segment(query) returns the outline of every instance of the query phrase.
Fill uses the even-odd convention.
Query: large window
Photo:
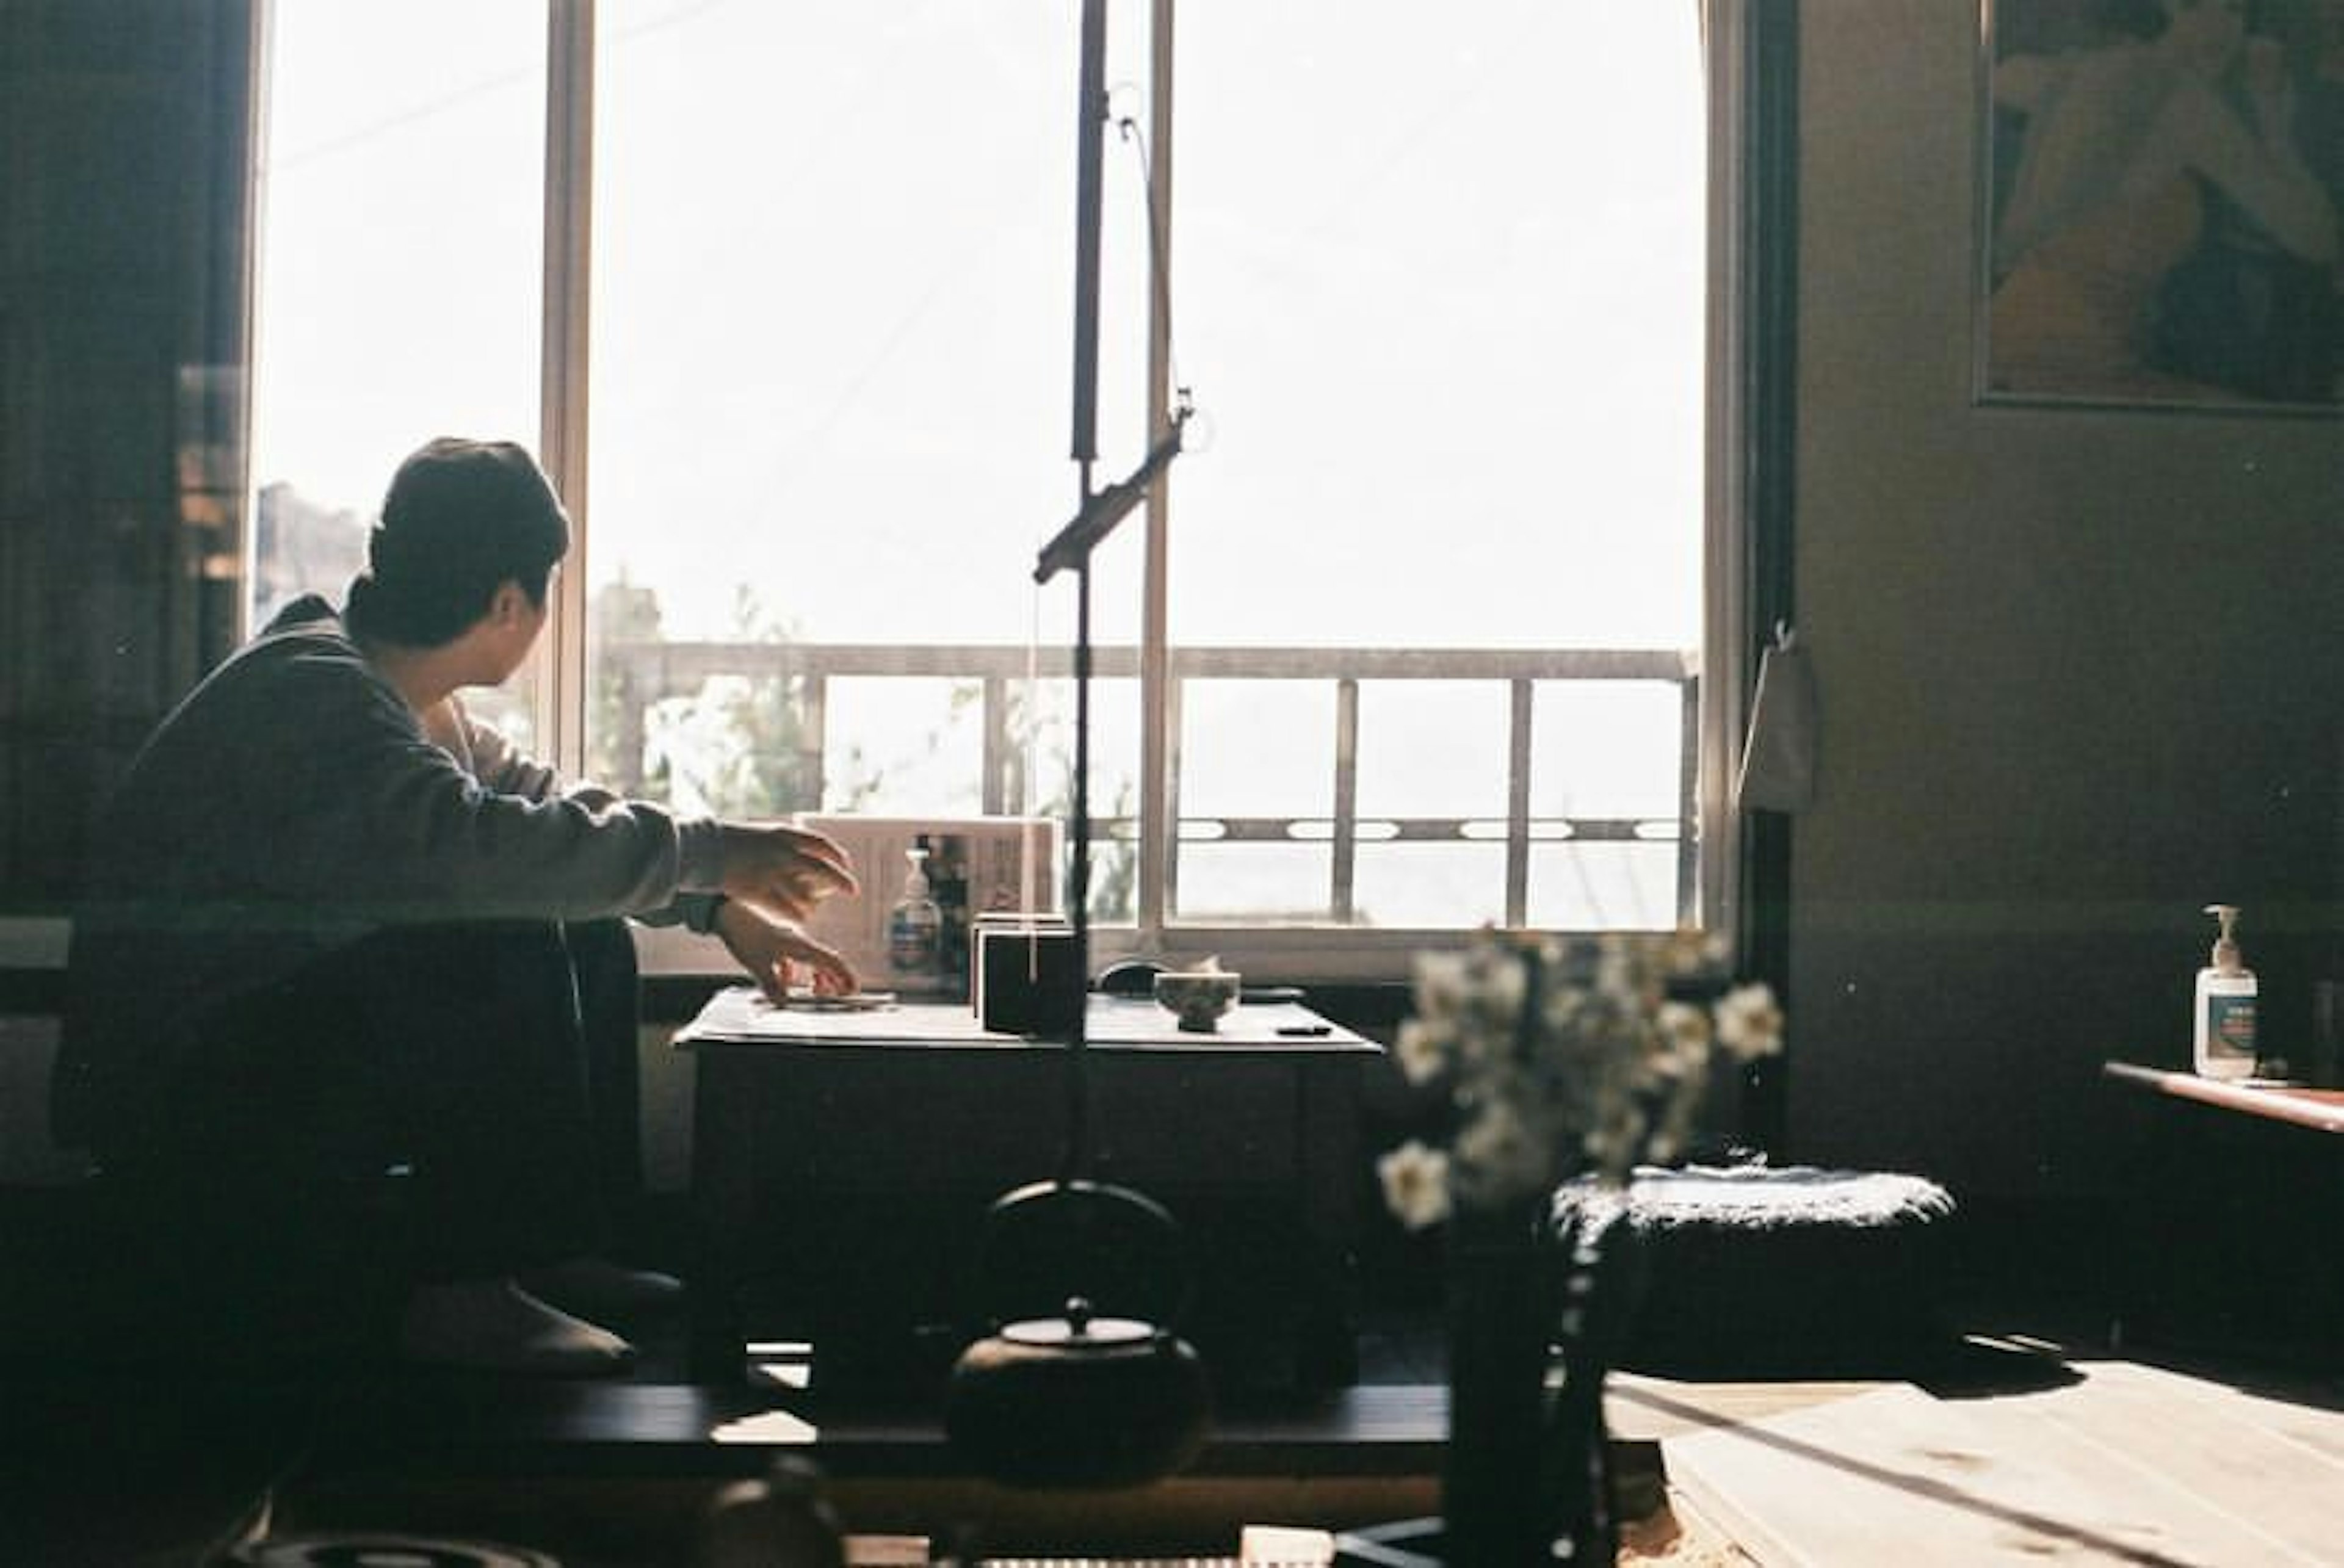
[[[1099,914],[1143,946],[1361,952],[1490,921],[1575,927],[1664,926],[1702,910],[1703,581],[1704,96],[1699,5],[1481,0],[1447,7],[1357,0],[1184,5],[1167,39],[1140,0],[1110,0],[1096,484],[1130,470],[1177,395],[1193,397],[1190,450],[1096,560],[1093,813],[1101,819]],[[1033,584],[1034,555],[1079,499],[1071,444],[1078,5],[881,7],[846,1],[459,5],[437,21],[410,1],[276,0],[257,381],[261,612],[300,587],[339,593],[355,541],[399,453],[442,429],[538,438],[583,526],[583,560],[533,713],[562,761],[628,789],[730,813],[1063,811],[1067,794],[1072,583]],[[430,66],[459,11],[465,71]]]
[[[545,16],[535,5],[443,0],[356,5],[288,0],[268,7],[252,408],[255,487],[250,617],[256,628],[304,592],[342,599],[397,460],[441,433],[496,434],[536,445],[540,424],[541,192],[544,173]],[[529,736],[530,676],[487,703],[501,725]]]
[[[1066,460],[1076,34],[1065,5],[911,7],[835,2],[672,7],[664,23],[606,9],[594,54],[589,686],[597,700],[586,739],[592,769],[631,787],[735,813],[816,809],[973,814],[1022,804],[985,787],[985,677],[1005,700],[1023,686],[1028,642],[1071,637],[1067,602],[1029,582],[1036,540],[1073,508],[1076,487]],[[1137,630],[1137,556],[1118,549],[1102,557],[1097,637],[1127,645]],[[1106,802],[1132,790],[1130,682],[1099,702],[1117,709],[1124,743],[1100,747]],[[689,667],[673,657],[678,642],[703,651]]]
[[[1183,812],[1283,818],[1286,843],[1224,839],[1183,849],[1174,912],[1210,920],[1283,909],[1376,926],[1670,926],[1680,912],[1684,727],[1701,631],[1704,124],[1698,7],[1692,4],[1559,5],[1551,0],[1480,0],[1467,7],[1296,0],[1273,6],[1183,6],[1176,45],[1175,348],[1217,424],[1217,444],[1176,476],[1167,605],[1175,645],[1291,650],[1312,673],[1269,688],[1252,679],[1205,682],[1181,707],[1177,785]],[[1582,679],[1571,652],[1638,651],[1650,672],[1637,680]],[[1528,839],[1509,910],[1509,784],[1520,777]],[[1404,667],[1369,654],[1393,648],[1458,654]],[[1510,751],[1517,698],[1529,707],[1521,757]]]

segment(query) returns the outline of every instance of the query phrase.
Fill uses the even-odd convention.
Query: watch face
[[[531,1551],[492,1543],[403,1536],[377,1533],[303,1535],[262,1542],[240,1548],[227,1561],[249,1568],[560,1568],[555,1559]]]

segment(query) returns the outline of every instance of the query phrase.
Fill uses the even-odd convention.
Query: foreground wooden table
[[[1964,1568],[2005,1563],[2219,1565],[2344,1562],[2334,1499],[2344,1492],[2344,1419],[2330,1384],[2286,1389],[2271,1378],[2199,1377],[2127,1361],[2075,1360],[2066,1381],[1986,1398],[1941,1399],[1911,1385],[1881,1386],[1745,1420],[1723,1418],[1662,1442],[1670,1481],[1755,1561],[1766,1564],[1898,1564],[1902,1568]]]

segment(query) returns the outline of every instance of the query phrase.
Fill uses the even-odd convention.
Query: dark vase
[[[1560,1300],[1561,1258],[1544,1235],[1544,1204],[1529,1201],[1485,1208],[1460,1208],[1451,1218],[1447,1242],[1450,1411],[1442,1481],[1442,1562],[1497,1568],[1550,1563],[1551,1513],[1544,1494],[1547,1466],[1542,1452],[1550,1411],[1546,1379]]]
[[[1450,1417],[1444,1462],[1439,1561],[1452,1568],[1517,1568],[1561,1563],[1612,1564],[1619,1550],[1602,1395],[1604,1381],[1633,1293],[1628,1229],[1581,1211],[1567,1213],[1557,1230],[1544,1199],[1457,1212],[1449,1233]]]

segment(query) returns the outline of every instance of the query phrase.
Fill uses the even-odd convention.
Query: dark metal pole
[[[1092,467],[1096,460],[1104,138],[1106,121],[1106,0],[1083,0],[1078,76],[1076,248],[1072,453],[1078,464],[1077,513],[1091,502]],[[1089,908],[1091,825],[1089,807],[1092,564],[1086,549],[1077,563],[1076,634],[1074,651],[1076,693],[1074,778],[1068,876],[1075,993],[1066,1052],[1067,1138],[1062,1180],[1084,1179],[1089,1176],[1090,1139],[1086,1047],[1090,958]]]
[[[1086,1065],[1088,982],[1090,965],[1089,886],[1091,853],[1091,818],[1089,810],[1092,563],[1086,554],[1076,572],[1076,637],[1074,652],[1076,692],[1075,747],[1070,862],[1068,877],[1076,991],[1067,1045],[1067,1138],[1062,1180],[1086,1179],[1089,1176],[1090,1137]]]
[[[1096,445],[1103,141],[1106,120],[1106,0],[1085,0],[1081,16],[1077,132],[1077,194],[1074,343],[1072,457],[1082,465],[1080,501],[1088,501],[1089,465],[1096,459]]]

